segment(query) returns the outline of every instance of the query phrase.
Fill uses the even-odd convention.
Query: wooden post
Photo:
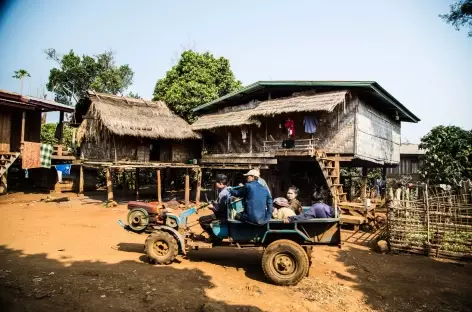
[[[249,131],[249,137],[250,151],[249,151],[252,155],[253,151],[253,142],[252,127]]]
[[[198,168],[197,171],[197,180],[196,193],[195,197],[196,196],[195,200],[197,205],[201,204],[200,203],[201,188],[202,176],[202,172],[201,168]]]
[[[187,206],[190,202],[190,182],[188,172],[185,176],[185,203]]]
[[[80,165],[79,183],[79,192],[77,193],[82,194],[84,193],[84,172],[83,167],[84,166]]]
[[[157,172],[157,199],[159,203],[162,203],[162,195],[161,178],[161,170],[158,169]]]
[[[0,178],[0,195],[2,195],[7,194],[7,177],[8,169]]]
[[[135,185],[136,200],[139,200],[139,177],[140,169],[138,168],[136,168]]]
[[[106,171],[107,189],[107,201],[110,202],[114,200],[113,197],[113,185],[111,168],[107,166]]]
[[[367,181],[367,169],[368,168],[364,167],[362,169],[362,173],[361,190],[361,199],[362,199],[366,198],[367,194],[366,195]]]
[[[24,148],[25,136],[25,127],[26,111],[23,111],[22,114],[21,132],[21,141],[20,152],[23,152]]]
[[[59,117],[59,123],[57,127],[59,127],[59,132],[58,145],[57,154],[58,156],[62,156],[62,152],[63,136],[63,129],[64,113],[65,112],[61,111]]]

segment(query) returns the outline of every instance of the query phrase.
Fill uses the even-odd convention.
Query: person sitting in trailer
[[[313,192],[312,197],[313,205],[307,210],[298,215],[289,217],[284,219],[284,222],[287,223],[297,221],[308,220],[316,218],[334,218],[335,214],[334,208],[324,203],[324,195],[323,191],[318,189]]]
[[[235,219],[244,222],[256,225],[263,225],[269,222],[272,215],[273,207],[272,199],[267,188],[257,181],[257,177],[259,176],[259,171],[252,169],[245,175],[247,178],[247,182],[243,187],[236,189],[230,189],[230,195],[243,198],[244,206],[244,211],[235,215]]]
[[[222,174],[217,174],[215,177],[215,185],[218,192],[218,200],[213,202],[208,206],[213,212],[212,214],[205,216],[199,217],[199,222],[201,226],[209,235],[211,239],[216,239],[211,227],[211,223],[216,220],[223,220],[227,219],[227,208],[228,202],[230,198],[230,194],[227,185],[227,179],[226,175]]]
[[[273,209],[272,218],[282,220],[286,219],[291,216],[296,216],[295,212],[291,209],[289,201],[286,198],[280,197],[273,199]]]
[[[293,186],[291,186],[290,188],[289,186],[287,193],[287,197],[289,204],[290,209],[292,209],[297,216],[303,212],[303,209],[300,202],[297,198],[299,193],[299,189],[297,187]]]

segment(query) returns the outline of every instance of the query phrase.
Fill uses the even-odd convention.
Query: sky
[[[453,0],[352,1],[348,0],[328,1],[304,0],[292,1],[151,1],[142,0],[128,1],[105,1],[101,0],[63,1],[50,0],[36,1],[22,0],[0,2],[0,44],[0,89],[20,92],[20,82],[12,77],[14,70],[25,69],[32,75],[24,83],[24,93],[37,96],[47,82],[50,69],[55,66],[54,62],[46,59],[43,49],[54,48],[59,52],[66,53],[71,49],[80,54],[92,55],[111,50],[116,52],[117,64],[129,64],[135,73],[133,83],[129,90],[147,99],[151,99],[155,84],[176,62],[181,52],[190,48],[201,52],[206,51],[229,59],[235,76],[246,85],[259,80],[371,80],[377,82],[422,120],[418,124],[402,123],[402,140],[416,143],[433,127],[439,125],[454,125],[472,130],[472,38],[468,38],[466,30],[457,31],[437,16],[447,12]],[[48,114],[48,121],[55,121],[58,115]]]

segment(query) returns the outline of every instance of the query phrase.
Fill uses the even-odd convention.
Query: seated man
[[[230,191],[231,195],[243,198],[245,204],[244,211],[241,213],[236,215],[236,219],[242,221],[252,224],[259,225],[265,224],[270,220],[272,213],[272,199],[268,191],[269,190],[256,180],[259,174],[259,170],[251,170],[244,176],[247,176],[247,182],[241,189],[231,189]]]
[[[328,205],[323,203],[324,196],[322,190],[315,190],[312,196],[313,204],[309,209],[296,216],[292,216],[284,219],[284,222],[287,223],[295,221],[307,220],[315,218],[334,218],[334,209]]]
[[[213,232],[211,227],[211,223],[216,220],[221,220],[227,218],[227,205],[230,197],[229,192],[227,186],[227,177],[223,174],[217,174],[215,178],[215,185],[218,191],[218,200],[213,202],[209,207],[214,213],[209,215],[200,217],[199,222],[202,228],[209,234],[212,239],[216,238]]]

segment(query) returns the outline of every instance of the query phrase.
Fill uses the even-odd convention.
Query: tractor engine
[[[144,232],[149,225],[155,225],[163,222],[162,218],[159,215],[159,210],[158,206],[154,203],[147,203],[134,201],[128,202],[128,214],[127,219],[129,228],[136,232]]]

